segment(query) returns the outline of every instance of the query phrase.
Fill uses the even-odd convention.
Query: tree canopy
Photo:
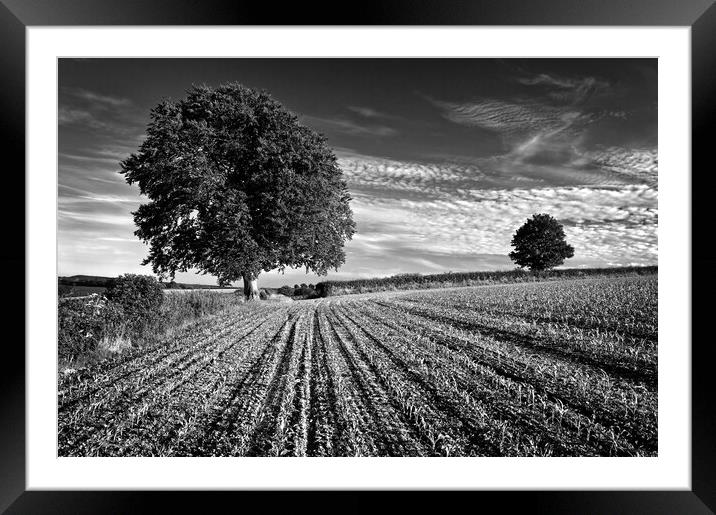
[[[558,221],[548,214],[535,214],[526,221],[514,234],[511,244],[515,249],[508,255],[519,267],[527,267],[533,271],[543,271],[562,264],[566,258],[571,258],[574,254],[574,248],[566,242],[563,226]]]
[[[143,264],[152,264],[154,272],[164,278],[193,268],[216,276],[221,286],[240,279],[253,280],[264,270],[304,267],[318,274],[337,268],[345,261],[344,244],[355,232],[347,187],[333,152],[322,135],[301,124],[296,116],[265,92],[248,88],[236,83],[228,83],[214,89],[206,86],[193,87],[184,99],[178,101],[164,100],[150,111],[151,120],[139,150],[121,163],[121,172],[129,184],[138,184],[141,192],[151,200],[133,213],[137,229],[134,233],[151,247]]]

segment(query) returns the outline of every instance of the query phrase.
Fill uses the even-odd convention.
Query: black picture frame
[[[536,510],[547,513],[714,513],[716,509],[716,425],[711,378],[713,352],[707,324],[715,283],[713,271],[716,259],[708,250],[710,212],[706,197],[712,190],[714,172],[709,131],[716,113],[716,7],[713,0],[483,0],[461,1],[418,0],[364,1],[348,6],[299,3],[279,7],[268,3],[215,0],[0,0],[0,132],[5,169],[6,213],[25,213],[25,163],[25,30],[27,26],[104,25],[462,25],[691,26],[692,120],[692,264],[692,318],[692,489],[688,491],[525,491],[450,493],[450,505],[479,502],[482,508],[495,504],[510,511]],[[352,491],[336,506],[322,493],[319,501],[309,492],[282,493],[256,492],[141,492],[25,491],[25,354],[19,338],[25,339],[25,293],[25,277],[33,272],[25,264],[25,226],[15,217],[6,217],[0,260],[6,274],[5,293],[12,296],[3,312],[19,336],[6,331],[0,387],[0,513],[142,513],[156,510],[203,511],[216,502],[233,504],[237,509],[264,502],[263,498],[270,495],[272,505],[285,500],[294,505],[325,506],[331,509],[368,509],[371,504]],[[401,507],[425,504],[424,492],[413,492]],[[662,342],[673,345],[687,345],[691,342]],[[689,180],[689,170],[683,170],[684,180]],[[48,285],[50,295],[55,285]]]

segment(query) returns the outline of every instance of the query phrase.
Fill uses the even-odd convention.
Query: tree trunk
[[[258,275],[250,272],[242,272],[243,285],[245,300],[248,301],[260,300],[260,296],[258,286]]]

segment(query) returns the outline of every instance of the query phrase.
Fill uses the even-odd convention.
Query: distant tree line
[[[469,286],[500,283],[507,283],[576,278],[590,276],[646,275],[658,272],[658,266],[645,266],[643,267],[585,268],[571,269],[559,269],[534,273],[523,270],[495,271],[491,272],[452,272],[426,275],[416,274],[401,274],[389,277],[353,280],[349,281],[326,281],[316,284],[316,291],[319,297],[356,293],[363,293],[379,291],[440,288],[456,286]]]

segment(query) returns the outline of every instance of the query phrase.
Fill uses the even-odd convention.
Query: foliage
[[[293,296],[294,292],[294,288],[293,288],[289,286],[285,285],[278,289],[278,293],[287,296]]]
[[[106,294],[107,298],[122,310],[126,324],[132,337],[142,337],[151,331],[156,330],[161,322],[161,307],[164,300],[164,295],[162,286],[154,277],[134,274],[124,274],[110,281]]]
[[[73,361],[79,357],[89,354],[95,351],[103,337],[108,336],[118,330],[122,323],[123,313],[121,308],[107,301],[107,297],[97,294],[92,294],[88,298],[76,299],[63,299],[58,305],[58,356],[61,361]]]
[[[566,258],[574,257],[574,248],[565,241],[565,235],[563,227],[558,221],[548,214],[535,214],[518,229],[513,237],[511,244],[515,250],[509,253],[509,257],[520,267],[527,267],[532,271],[543,271],[561,265]]]
[[[316,291],[320,297],[327,297],[333,295],[333,289],[334,283],[328,282],[321,282],[316,285]]]
[[[311,299],[320,297],[321,295],[318,290],[319,285],[309,284],[311,285],[301,284],[297,284],[293,287],[285,285],[278,289],[277,293],[297,299]]]
[[[255,278],[263,270],[305,267],[322,275],[345,262],[344,242],[352,237],[355,227],[349,205],[350,197],[335,156],[326,143],[325,138],[304,125],[265,92],[259,92],[236,83],[229,83],[214,89],[204,86],[192,88],[182,101],[165,100],[152,109],[146,138],[137,152],[121,163],[121,172],[129,184],[138,184],[142,193],[151,199],[135,212],[136,235],[151,246],[144,264],[151,263],[154,271],[162,277],[193,268],[216,276],[221,286],[243,278]]]

